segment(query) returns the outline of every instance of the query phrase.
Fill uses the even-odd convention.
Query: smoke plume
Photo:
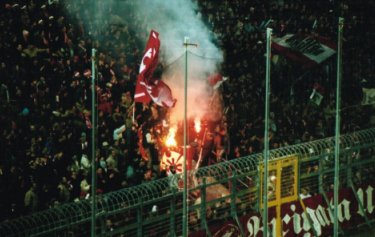
[[[154,29],[160,33],[161,46],[160,59],[164,64],[169,64],[163,76],[163,80],[171,87],[173,94],[177,99],[176,107],[172,112],[172,117],[178,120],[182,120],[184,105],[184,84],[186,63],[187,61],[188,95],[188,117],[202,117],[210,107],[212,91],[207,85],[207,76],[218,71],[218,66],[221,62],[223,57],[221,50],[213,43],[213,35],[202,20],[196,4],[189,0],[145,0],[137,2],[134,6],[134,10],[145,15],[145,19],[151,19],[145,21],[148,30]],[[187,42],[191,44],[197,44],[197,47],[193,45],[187,46],[188,54],[186,59],[184,43],[185,37],[188,37]]]
[[[94,40],[99,40],[105,36],[106,28],[114,24],[120,24],[127,25],[132,34],[142,41],[139,47],[145,47],[149,32],[152,29],[158,32],[161,43],[159,62],[163,64],[165,69],[162,78],[170,87],[174,96],[177,100],[176,106],[172,111],[172,117],[177,120],[181,121],[183,117],[184,105],[184,90],[185,68],[187,61],[188,95],[188,117],[202,117],[207,111],[212,104],[211,98],[213,91],[207,84],[207,76],[218,71],[218,68],[223,58],[222,52],[213,42],[215,39],[213,34],[204,23],[196,3],[190,0],[128,0],[87,1],[84,6],[78,7],[76,6],[85,1],[66,0],[69,7],[74,14],[79,16],[85,26],[90,32]],[[197,44],[197,47],[193,46],[187,46],[188,54],[186,62],[184,42],[185,37],[188,37],[188,43]],[[77,9],[84,9],[78,13]]]

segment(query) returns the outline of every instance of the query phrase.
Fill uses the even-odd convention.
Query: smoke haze
[[[207,85],[207,76],[217,71],[223,57],[221,51],[213,42],[213,36],[200,17],[196,4],[189,0],[145,0],[137,2],[134,6],[134,10],[145,15],[150,20],[146,22],[148,30],[154,29],[160,33],[161,47],[160,60],[165,63],[170,65],[162,77],[171,88],[174,96],[177,100],[176,106],[172,111],[172,118],[178,120],[183,120],[184,97],[185,57],[184,37],[188,37],[188,42],[194,44],[198,44],[198,47],[192,46],[188,46],[188,102],[188,117],[203,117],[209,106],[212,92]]]
[[[84,24],[88,23],[87,28],[93,32],[92,37],[101,37],[102,27],[109,23],[115,24],[120,23],[127,24],[134,34],[143,41],[142,47],[145,47],[149,32],[153,29],[158,32],[161,43],[159,62],[166,66],[162,79],[169,85],[172,90],[173,95],[177,100],[176,106],[172,111],[172,116],[178,120],[182,120],[183,116],[184,100],[185,56],[184,38],[189,37],[189,43],[198,44],[198,47],[188,46],[188,117],[202,117],[210,104],[210,98],[213,92],[211,88],[207,86],[207,76],[218,71],[218,67],[222,61],[223,57],[222,51],[213,43],[214,40],[213,35],[203,22],[198,11],[197,4],[189,0],[149,0],[123,1],[107,0],[105,1],[95,1],[95,4],[85,6],[86,11],[94,13],[90,19],[82,19]],[[76,0],[67,0],[72,4],[76,4]],[[90,14],[87,13],[82,15],[90,18]]]

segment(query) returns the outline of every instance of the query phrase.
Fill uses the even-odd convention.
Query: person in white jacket
[[[84,153],[81,157],[80,163],[81,167],[81,169],[86,170],[84,171],[88,171],[90,168],[90,160],[89,160],[87,155],[85,154]]]
[[[116,141],[122,138],[123,135],[122,134],[126,129],[125,123],[124,125],[123,125],[120,127],[115,129],[113,133],[113,140]]]

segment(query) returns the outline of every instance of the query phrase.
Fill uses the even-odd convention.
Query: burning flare
[[[195,118],[194,122],[194,126],[196,133],[199,133],[201,130],[201,122],[199,118]]]
[[[176,143],[175,136],[177,131],[177,127],[171,127],[167,136],[165,143],[167,147],[173,147],[177,146],[177,141]]]

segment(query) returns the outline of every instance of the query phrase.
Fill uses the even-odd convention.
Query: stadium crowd
[[[161,154],[156,140],[160,134],[159,129],[169,110],[150,104],[136,104],[136,120],[132,121],[133,98],[138,69],[144,47],[142,43],[149,31],[141,14],[127,12],[128,20],[120,23],[106,22],[101,31],[88,27],[84,22],[95,22],[91,14],[84,10],[88,0],[67,1],[33,0],[6,0],[1,3],[0,26],[0,81],[1,85],[0,130],[0,195],[3,200],[0,204],[0,221],[58,205],[62,203],[88,197],[91,186],[91,161],[91,48],[98,48],[98,108],[97,193],[103,193],[135,185],[165,176],[159,169]],[[374,32],[370,31],[374,26],[374,19],[370,17],[374,1],[341,1],[340,6],[332,0],[317,4],[313,1],[297,0],[266,1],[228,0],[218,2],[213,0],[197,0],[203,19],[215,37],[225,56],[220,73],[228,77],[220,89],[225,111],[221,120],[209,126],[209,134],[204,142],[207,152],[205,165],[228,159],[234,159],[263,150],[265,54],[265,27],[273,28],[275,37],[290,33],[304,33],[336,39],[338,11],[345,17],[343,69],[343,103],[342,118],[342,133],[351,132],[369,126],[371,107],[358,106],[362,98],[361,84],[364,79],[370,81],[374,75],[374,57],[372,51]],[[290,61],[281,56],[272,64],[271,129],[270,143],[272,148],[280,147],[334,135],[335,59],[330,59],[314,68],[306,69],[301,64]],[[324,97],[320,106],[313,103],[308,99],[316,83],[324,88]],[[120,9],[112,8],[106,14],[121,14]],[[66,8],[70,8],[75,14],[66,14]],[[144,149],[147,153],[148,160],[144,158]],[[126,0],[123,4],[133,4]]]

